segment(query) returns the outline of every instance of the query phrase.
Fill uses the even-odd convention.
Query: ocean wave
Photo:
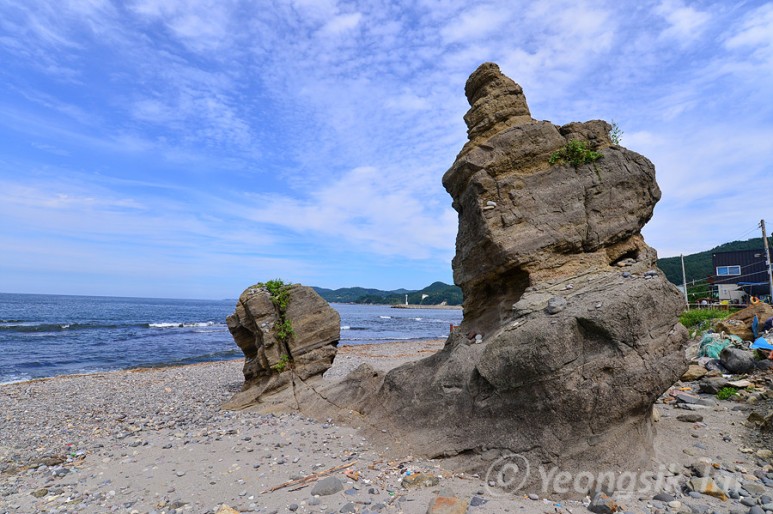
[[[226,326],[223,324],[217,324],[211,320],[207,322],[170,322],[148,323],[146,327],[153,328],[195,328],[210,327],[218,325],[221,326]]]
[[[392,316],[380,315],[379,318],[382,319],[392,319]]]
[[[0,385],[10,384],[24,382],[31,380],[34,378],[32,375],[25,373],[12,373],[7,375],[0,375]]]
[[[0,324],[0,332],[20,332],[24,333],[37,332],[57,332],[67,330],[111,329],[121,327],[121,325],[109,324],[73,323],[69,323],[61,322],[57,323],[45,322],[20,322],[16,323],[10,323]]]

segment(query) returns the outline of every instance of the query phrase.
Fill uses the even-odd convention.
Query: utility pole
[[[767,273],[769,281],[770,303],[773,303],[773,269],[771,269],[771,259],[766,230],[765,221],[763,218],[760,222],[760,227],[762,231],[762,235],[766,258]]]
[[[687,286],[685,269],[684,260],[683,254],[680,254],[682,270],[683,280],[684,295],[687,308],[689,311],[689,300],[687,290]]]

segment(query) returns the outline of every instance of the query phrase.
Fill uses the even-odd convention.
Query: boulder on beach
[[[315,291],[309,287],[298,284],[288,285],[276,280],[246,288],[240,296],[234,313],[227,317],[226,322],[233,339],[246,356],[243,371],[245,381],[241,392],[237,393],[224,407],[234,409],[243,408],[259,402],[262,395],[287,387],[295,380],[305,380],[313,376],[322,374],[330,368],[334,359],[340,337],[340,315]]]
[[[327,395],[366,416],[374,438],[388,434],[391,443],[432,458],[447,458],[445,465],[483,471],[516,454],[533,465],[573,472],[591,469],[634,470],[646,466],[653,453],[652,407],[657,398],[687,370],[683,349],[688,333],[677,320],[684,303],[678,291],[655,266],[656,252],[646,244],[640,232],[660,197],[653,164],[647,158],[610,141],[610,124],[600,120],[558,126],[532,118],[522,89],[491,63],[484,63],[469,77],[465,91],[471,107],[466,116],[469,140],[442,179],[460,219],[453,268],[455,282],[464,292],[464,318],[438,354],[397,368],[384,375],[363,366]]]
[[[732,335],[736,335],[747,341],[752,341],[755,339],[752,328],[754,316],[757,316],[758,322],[758,330],[762,331],[764,325],[767,319],[773,317],[773,306],[762,302],[750,305],[734,313],[725,319],[719,320],[715,323],[713,328],[717,332],[724,332]]]

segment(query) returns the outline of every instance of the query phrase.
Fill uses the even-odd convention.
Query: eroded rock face
[[[375,426],[385,428],[391,437],[419,453],[434,457],[455,457],[455,462],[481,471],[504,454],[519,453],[533,465],[570,471],[610,469],[633,470],[646,465],[652,453],[653,429],[651,419],[652,403],[687,369],[682,350],[688,332],[676,321],[683,305],[679,293],[655,267],[656,254],[639,234],[660,197],[653,164],[643,156],[611,143],[606,121],[571,123],[562,127],[531,118],[521,87],[500,73],[496,64],[486,63],[472,74],[465,89],[471,108],[465,117],[470,139],[442,180],[460,217],[453,277],[464,293],[464,320],[437,355],[390,371],[385,377],[363,367],[338,388],[339,399],[356,405]],[[574,166],[565,162],[550,163],[551,155],[575,139],[602,156],[598,160]],[[481,344],[474,343],[477,334],[484,336]]]
[[[234,340],[246,356],[243,370],[245,381],[242,392],[238,393],[226,404],[226,408],[242,408],[258,402],[261,396],[289,385],[293,379],[305,380],[312,376],[322,374],[332,365],[340,335],[340,315],[329,304],[310,287],[295,284],[288,286],[288,300],[285,317],[291,323],[293,334],[285,341],[278,334],[277,326],[281,316],[280,310],[265,287],[255,286],[246,289],[240,296],[234,313],[227,317],[227,325]]]

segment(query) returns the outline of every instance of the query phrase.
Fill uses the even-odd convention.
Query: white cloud
[[[509,23],[509,16],[514,11],[493,5],[474,5],[449,21],[447,25],[441,29],[441,35],[447,43],[454,43],[462,41],[466,43],[483,39],[500,30],[505,24]]]
[[[728,69],[741,69],[747,72],[758,74],[761,72],[770,75],[773,70],[773,25],[773,4],[768,3],[747,14],[737,26],[733,28],[731,35],[725,39],[724,46],[728,49],[738,53],[732,63],[728,63]]]
[[[129,8],[136,13],[155,21],[159,21],[181,42],[192,51],[200,53],[206,53],[222,50],[225,46],[230,46],[234,32],[232,28],[232,15],[235,14],[234,8],[238,7],[238,2],[210,0],[183,0],[179,1],[157,0],[135,0],[129,4]]]
[[[773,46],[773,33],[770,29],[773,22],[773,4],[768,3],[748,14],[737,31],[725,41],[725,45],[729,48],[748,47],[760,46],[767,49]]]
[[[354,29],[359,25],[362,18],[362,13],[351,13],[336,16],[330,20],[320,29],[319,34],[323,37],[339,36]]]
[[[338,11],[337,0],[291,0],[290,3],[293,9],[302,14],[306,18],[315,22],[324,22],[334,17]]]
[[[256,222],[276,225],[304,235],[337,241],[346,241],[351,248],[364,248],[379,254],[400,255],[412,259],[425,259],[438,252],[447,253],[456,231],[456,214],[449,207],[439,209],[434,205],[427,205],[427,196],[409,184],[396,184],[381,170],[370,167],[360,167],[352,170],[334,182],[313,192],[305,199],[290,196],[258,194],[253,196],[253,208],[246,211],[245,215]]]
[[[661,37],[668,39],[675,40],[681,44],[685,45],[690,44],[700,38],[705,27],[709,22],[712,16],[707,12],[701,11],[690,6],[685,6],[682,0],[661,0],[660,4],[655,8],[655,12],[664,18],[669,26],[662,32]]]

